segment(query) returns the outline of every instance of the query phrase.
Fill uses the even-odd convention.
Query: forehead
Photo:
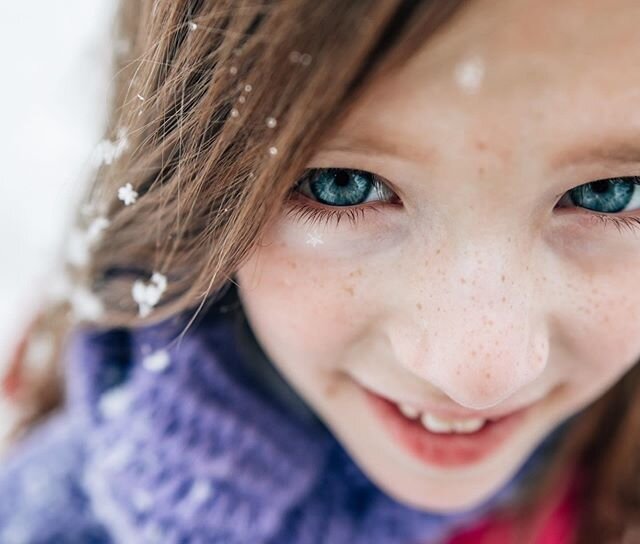
[[[640,49],[640,2],[629,0],[606,2],[598,0],[471,0],[400,68],[372,82],[362,99],[333,135],[332,143],[346,147],[355,141],[366,147],[385,145],[384,151],[401,151],[418,160],[432,160],[437,150],[430,147],[430,134],[436,133],[452,142],[461,138],[461,131],[504,143],[506,148],[523,139],[531,146],[549,144],[582,134],[586,141],[596,142],[599,134],[621,134],[626,130],[639,132],[640,117],[637,113],[640,95],[640,71],[637,66]],[[571,161],[570,151],[563,156]]]

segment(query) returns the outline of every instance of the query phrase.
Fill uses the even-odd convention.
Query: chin
[[[483,505],[496,495],[501,489],[501,481],[492,485],[488,481],[485,486],[477,486],[463,485],[459,486],[451,485],[444,486],[440,483],[425,484],[423,489],[429,489],[434,491],[427,491],[415,489],[398,488],[394,485],[388,486],[379,481],[378,486],[388,495],[396,501],[409,507],[428,512],[443,514],[455,514],[473,510]]]

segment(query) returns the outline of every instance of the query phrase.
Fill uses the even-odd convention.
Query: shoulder
[[[265,542],[285,523],[287,513],[300,502],[321,474],[330,437],[321,429],[301,423],[256,390],[249,377],[239,371],[240,357],[233,333],[233,322],[209,316],[184,332],[181,320],[129,331],[81,332],[74,340],[69,354],[68,377],[70,405],[86,424],[86,454],[82,480],[97,518],[111,531],[116,542],[140,542],[148,535],[171,534],[190,541],[225,542]],[[108,369],[121,369],[118,380],[110,379]]]
[[[81,470],[84,460],[84,447],[81,430],[64,411],[58,411],[30,430],[20,441],[9,446],[0,461],[0,543],[37,543],[54,542],[62,544],[86,543],[95,544],[106,544],[110,542],[109,536],[94,518],[81,482]]]

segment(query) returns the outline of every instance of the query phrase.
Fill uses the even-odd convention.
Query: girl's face
[[[640,51],[640,3],[634,0],[541,2],[534,0],[473,1],[397,73],[373,83],[356,109],[319,148],[310,165],[316,175],[304,178],[280,218],[269,227],[255,254],[241,267],[236,277],[247,318],[266,354],[336,435],[367,475],[391,496],[411,506],[442,512],[472,507],[499,490],[549,432],[609,389],[640,357],[640,185],[640,90],[636,51]],[[406,416],[393,403],[405,403]]]

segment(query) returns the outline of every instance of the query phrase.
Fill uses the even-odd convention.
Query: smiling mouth
[[[445,420],[427,412],[417,413],[413,410],[409,410],[365,388],[359,387],[364,393],[367,404],[393,442],[397,444],[414,457],[427,464],[442,467],[454,467],[467,465],[478,462],[488,457],[503,445],[521,426],[537,404],[527,406],[502,416],[491,419],[474,417]]]

